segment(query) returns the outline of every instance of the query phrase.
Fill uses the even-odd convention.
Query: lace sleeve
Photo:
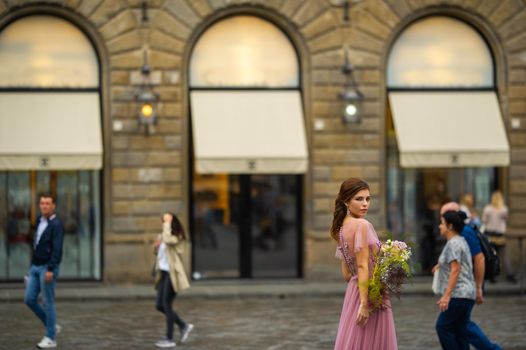
[[[362,248],[377,244],[378,240],[378,237],[371,223],[364,219],[358,219],[358,221],[356,229],[356,233],[354,239],[354,252],[356,253],[362,249]]]

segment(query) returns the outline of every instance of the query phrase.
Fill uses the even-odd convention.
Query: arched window
[[[65,278],[82,279],[101,279],[100,254],[100,208],[100,171],[102,164],[101,106],[98,57],[90,41],[80,29],[64,19],[49,15],[31,15],[17,19],[0,30],[0,280],[17,279],[24,275],[31,258],[30,239],[39,211],[37,203],[39,193],[50,192],[56,196],[57,213],[65,225],[64,252],[60,275]]]
[[[0,87],[52,88],[99,88],[99,69],[97,56],[87,37],[76,27],[66,20],[51,16],[35,15],[17,20],[0,32]]]
[[[435,16],[422,19],[409,26],[397,39],[391,50],[388,60],[387,75],[387,85],[391,88],[490,88],[494,86],[494,72],[492,55],[486,43],[479,33],[472,27],[461,21],[453,18],[442,16]]]
[[[299,65],[295,50],[290,41],[282,31],[269,22],[254,16],[234,16],[218,22],[211,26],[199,39],[192,53],[190,65],[190,87],[196,87],[299,87]]]

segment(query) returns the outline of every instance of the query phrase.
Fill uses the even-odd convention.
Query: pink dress
[[[389,298],[384,298],[384,308],[371,313],[365,326],[357,325],[356,318],[360,302],[359,289],[358,289],[356,253],[365,247],[371,249],[370,256],[369,270],[371,274],[374,266],[374,260],[372,252],[378,251],[380,242],[372,225],[366,219],[352,219],[344,224],[340,230],[340,236],[337,251],[337,256],[345,260],[353,276],[348,283],[345,295],[334,349],[343,350],[388,350],[397,349],[397,343],[391,304]]]

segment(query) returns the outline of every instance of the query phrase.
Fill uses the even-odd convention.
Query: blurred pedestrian
[[[484,226],[484,233],[489,236],[490,241],[494,246],[503,262],[506,273],[506,278],[508,282],[517,283],[517,280],[515,279],[507,251],[506,246],[506,229],[508,214],[508,209],[504,202],[503,196],[501,192],[497,190],[492,193],[491,198],[491,202],[485,206],[483,211],[482,222]]]
[[[374,259],[373,255],[378,253],[380,244],[379,240],[373,226],[364,218],[368,211],[371,198],[369,186],[365,181],[351,177],[342,183],[335,202],[334,217],[330,233],[332,238],[338,242],[337,253],[341,260],[341,268],[344,279],[348,282],[343,305],[335,345],[335,349],[341,350],[378,349],[386,350],[397,349],[397,342],[391,305],[388,294],[383,297],[384,304],[381,309],[371,312],[368,297],[368,282],[374,267]]]
[[[480,228],[481,224],[481,220],[475,208],[475,203],[473,195],[470,193],[466,193],[461,196],[459,201],[460,207],[460,211],[465,212],[466,216],[465,224],[477,226],[475,227]]]
[[[437,292],[441,297],[437,303],[440,313],[436,323],[436,330],[442,348],[446,350],[469,350],[468,333],[467,328],[476,297],[475,284],[473,272],[472,259],[467,242],[460,234],[464,226],[463,220],[457,212],[449,210],[443,213],[439,227],[440,234],[446,238],[447,242],[441,253],[437,264],[433,269],[433,273],[437,273]]]
[[[38,348],[54,348],[57,346],[56,335],[60,332],[61,328],[56,322],[55,291],[56,282],[59,272],[59,266],[62,258],[64,233],[64,227],[61,221],[57,216],[55,212],[56,208],[55,198],[50,194],[40,194],[39,200],[40,216],[37,220],[37,227],[34,239],[33,246],[34,247],[31,266],[28,274],[25,295],[25,303],[35,314],[42,322],[46,328],[46,334],[37,345]],[[39,293],[43,298],[43,308],[38,302]]]
[[[171,213],[165,213],[162,218],[163,224],[163,231],[156,241],[155,248],[157,256],[155,268],[156,274],[155,285],[157,292],[156,309],[164,314],[166,319],[166,337],[156,342],[155,346],[162,348],[176,347],[176,344],[173,338],[174,323],[178,325],[180,332],[180,339],[181,343],[185,343],[194,327],[193,324],[185,322],[172,308],[172,304],[177,294],[190,286],[183,266],[182,259],[186,237],[185,230],[177,217]]]
[[[465,224],[460,234],[467,242],[472,259],[473,271],[475,281],[476,295],[476,304],[481,304],[484,302],[483,287],[485,271],[485,260],[479,239],[473,228],[469,225]],[[489,339],[478,325],[474,321],[470,319],[467,326],[467,335],[469,344],[470,344],[478,350],[501,350],[500,346]],[[440,213],[442,215],[448,211],[459,212],[461,219],[463,219],[465,214],[457,202],[448,202],[442,206]]]

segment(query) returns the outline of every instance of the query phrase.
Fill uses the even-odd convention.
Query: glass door
[[[302,202],[298,200],[298,182],[296,176],[266,175],[251,175],[252,225],[251,229],[252,243],[251,251],[252,277],[298,277],[299,249],[298,235],[299,226],[298,205]]]
[[[212,278],[239,277],[239,255],[240,239],[239,235],[241,222],[241,217],[239,213],[240,203],[240,176],[222,174],[200,175],[195,174],[193,185],[193,221],[191,227],[193,246],[193,279]]]
[[[225,174],[199,175],[195,174],[193,184],[193,210],[191,226],[193,245],[193,279],[210,278],[292,277],[301,277],[302,258],[301,253],[301,176],[291,175],[229,175]]]
[[[395,158],[391,152],[391,160],[388,156],[387,222],[389,230],[396,239],[404,239],[412,241],[415,245],[414,261],[418,273],[429,274],[436,262],[445,242],[444,238],[440,236],[438,228],[440,217],[440,209],[442,205],[449,201],[459,202],[461,197],[466,194],[471,194],[475,201],[472,215],[481,215],[484,205],[489,202],[491,192],[497,187],[497,168],[423,168],[405,169],[399,168]]]

